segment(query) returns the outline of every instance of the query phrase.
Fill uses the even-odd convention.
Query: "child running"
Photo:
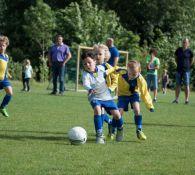
[[[83,84],[84,88],[88,91],[88,99],[94,111],[94,120],[96,135],[96,143],[102,144],[106,143],[105,142],[103,134],[103,124],[101,114],[101,107],[105,108],[106,111],[111,113],[113,117],[112,122],[112,123],[115,127],[115,122],[117,127],[116,141],[122,141],[123,139],[123,121],[119,111],[115,103],[114,102],[106,83],[105,77],[107,73],[108,74],[109,70],[106,71],[104,67],[102,65],[98,65],[96,66],[97,55],[92,51],[88,51],[84,53],[83,53],[81,57],[83,64],[85,70],[83,74]]]
[[[110,57],[110,53],[108,47],[105,45],[101,44],[99,45],[95,45],[94,49],[97,53],[97,58],[96,63],[97,65],[101,65],[107,70],[113,67],[107,63]],[[110,91],[110,92],[114,92],[117,87],[118,83],[118,75],[114,73],[112,73],[106,76],[106,82],[107,86]],[[101,117],[102,117],[102,121],[108,123],[108,133],[107,138],[113,140],[114,138],[114,136],[112,136],[112,121],[106,113],[104,109],[105,108],[101,108],[102,112]]]
[[[134,119],[136,126],[136,130],[137,138],[141,140],[146,140],[146,135],[143,133],[142,128],[142,116],[140,108],[140,95],[146,106],[150,111],[150,112],[154,112],[154,108],[151,97],[147,89],[147,84],[145,80],[141,74],[140,75],[141,69],[141,67],[139,62],[135,60],[132,60],[128,63],[127,70],[118,69],[117,72],[119,73],[118,88],[118,107],[120,111],[120,112],[122,116],[124,111],[128,111],[128,105],[130,104],[134,112]]]
[[[6,109],[6,107],[9,103],[12,97],[13,93],[12,91],[12,87],[8,79],[8,69],[7,65],[9,60],[8,55],[6,53],[6,48],[7,48],[9,44],[9,40],[7,36],[0,36],[0,90],[3,89],[5,90],[6,94],[0,106],[0,111],[5,117],[9,117],[9,115]]]

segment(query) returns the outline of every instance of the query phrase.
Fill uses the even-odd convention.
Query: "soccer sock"
[[[113,118],[112,121],[112,134],[114,134],[117,126],[117,120]]]
[[[142,115],[135,115],[134,118],[136,126],[136,130],[142,130]]]
[[[111,124],[112,121],[107,114],[103,114],[101,115],[103,123],[104,121],[109,124]]]
[[[10,101],[12,97],[12,95],[8,94],[6,94],[1,104],[0,108],[3,108],[7,106]]]
[[[102,119],[101,115],[94,115],[94,122],[95,128],[97,135],[101,135],[102,133]]]
[[[121,115],[121,118],[117,120],[117,130],[122,130],[123,128],[123,117]]]

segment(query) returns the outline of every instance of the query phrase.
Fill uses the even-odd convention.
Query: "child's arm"
[[[137,82],[138,82],[138,86],[141,94],[141,98],[142,98],[147,108],[152,112],[153,112],[154,108],[152,101],[152,99],[149,93],[147,88],[147,84],[144,78],[140,75]]]
[[[83,87],[88,91],[92,90],[91,83],[90,85],[90,80],[87,73],[85,72],[84,72],[82,77]]]

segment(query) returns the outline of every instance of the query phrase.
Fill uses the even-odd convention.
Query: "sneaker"
[[[141,140],[146,140],[147,138],[145,134],[140,130],[138,130],[136,131],[137,135],[137,138]]]
[[[174,103],[178,104],[178,101],[177,100],[173,100],[172,103]]]
[[[121,130],[117,130],[116,139],[117,142],[121,142],[123,140],[124,134],[123,127]]]
[[[59,95],[64,96],[64,92],[59,92]]]
[[[189,101],[185,101],[185,104],[188,105],[189,103]]]
[[[96,143],[99,144],[105,144],[105,139],[103,135],[99,136],[96,136]]]
[[[51,95],[57,95],[57,92],[52,91],[50,94]]]
[[[5,117],[9,117],[9,115],[6,110],[5,108],[1,108],[0,111],[3,115]]]
[[[156,97],[155,99],[154,97],[153,102],[155,102],[156,104],[157,100]]]

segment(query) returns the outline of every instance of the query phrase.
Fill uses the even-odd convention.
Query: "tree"
[[[25,24],[23,27],[25,31],[27,36],[41,48],[42,52],[42,56],[45,57],[45,52],[50,45],[51,45],[52,33],[52,32],[55,27],[55,19],[52,11],[50,7],[41,0],[37,0],[37,2],[35,6],[31,6],[30,8],[26,10],[24,14]]]

